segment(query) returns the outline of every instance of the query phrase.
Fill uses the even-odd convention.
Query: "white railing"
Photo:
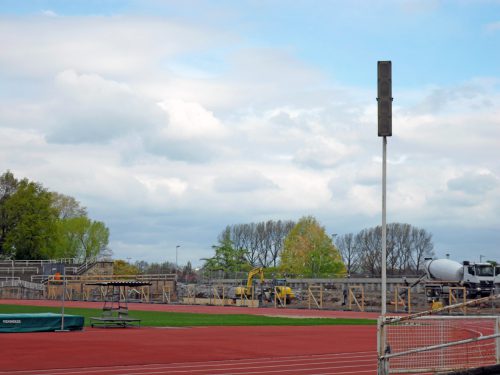
[[[29,282],[27,281],[16,279],[12,279],[10,280],[0,281],[0,288],[3,287],[22,287],[27,289],[44,291],[45,286],[42,284]]]
[[[379,375],[411,373],[434,373],[485,366],[500,363],[500,318],[497,314],[492,316],[482,315],[435,315],[444,312],[460,311],[461,308],[494,301],[500,296],[491,296],[460,304],[452,305],[443,308],[400,317],[379,317],[378,330]]]

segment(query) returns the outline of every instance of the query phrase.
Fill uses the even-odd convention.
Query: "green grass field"
[[[141,319],[141,326],[168,327],[213,326],[304,326],[327,325],[375,325],[377,320],[369,319],[351,319],[341,318],[337,319],[325,318],[297,318],[275,317],[253,315],[239,314],[235,315],[183,313],[166,312],[138,311],[129,311],[129,316]],[[57,307],[25,306],[13,305],[0,305],[0,314],[25,313],[38,313],[47,312],[60,313],[61,309]],[[99,317],[102,312],[100,309],[66,308],[64,314],[80,315],[85,317],[85,325],[89,326],[89,317]]]

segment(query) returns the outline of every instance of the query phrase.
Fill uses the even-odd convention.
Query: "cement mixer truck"
[[[495,284],[497,283],[496,288],[500,288],[500,275],[496,275],[500,269],[489,263],[476,263],[465,261],[461,264],[455,261],[448,259],[426,259],[425,268],[427,277],[422,280],[425,287],[426,295],[429,302],[438,301],[448,301],[451,290],[456,290],[458,296],[462,297],[465,288],[466,298],[471,299],[488,296],[495,292]]]

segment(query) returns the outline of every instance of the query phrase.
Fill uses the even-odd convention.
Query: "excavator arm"
[[[261,283],[262,282],[264,281],[264,274],[263,267],[258,267],[251,270],[248,275],[247,284],[247,289],[250,290],[250,289],[253,285],[253,278],[257,275],[259,275]]]

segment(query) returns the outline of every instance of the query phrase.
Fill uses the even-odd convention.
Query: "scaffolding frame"
[[[411,314],[411,287],[409,286],[396,286],[394,290],[395,307],[393,311],[398,312],[399,302],[403,308],[406,308],[406,312]]]
[[[226,298],[225,290],[225,286],[222,284],[218,285],[213,285],[212,288],[211,299],[210,303],[212,304],[212,300],[213,298],[213,303],[214,305],[218,305],[225,306],[225,296]],[[222,291],[222,296],[219,290],[221,289]]]
[[[462,303],[463,305],[460,309],[464,314],[464,316],[467,312],[467,304],[466,287],[449,287],[449,305],[452,305]],[[462,301],[459,300],[460,298],[458,294],[460,293],[458,292],[462,292]]]
[[[321,309],[323,308],[323,287],[320,283],[320,285],[309,285],[308,288],[308,307],[310,310],[313,301],[316,306],[316,308]]]
[[[283,298],[279,297],[279,288],[276,286],[274,286],[274,307],[277,308],[286,308],[286,293],[285,296]]]
[[[362,285],[351,285],[349,286],[348,287],[348,296],[349,310],[352,310],[353,303],[354,301],[359,310],[360,311],[364,312],[364,286]],[[356,290],[360,291],[361,295],[361,306],[354,292]]]

